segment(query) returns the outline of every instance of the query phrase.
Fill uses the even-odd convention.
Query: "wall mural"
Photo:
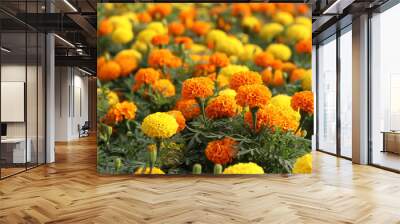
[[[217,3],[104,3],[98,5],[98,90],[98,172],[102,174],[216,174],[272,174],[310,173],[312,168],[311,141],[314,113],[311,75],[311,11],[308,4],[274,3],[227,4]]]

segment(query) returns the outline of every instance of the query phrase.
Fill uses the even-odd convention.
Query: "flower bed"
[[[192,3],[177,4],[163,3],[105,3],[98,5],[98,55],[97,66],[98,88],[98,169],[99,173],[118,174],[255,174],[274,173],[310,173],[312,168],[311,139],[313,123],[313,94],[311,90],[311,27],[310,10],[307,4],[271,3],[230,4]]]

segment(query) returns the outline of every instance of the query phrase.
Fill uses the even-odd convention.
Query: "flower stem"
[[[299,125],[294,133],[296,135],[298,131],[300,131],[304,124],[307,117],[307,114],[302,111],[300,112],[301,116],[301,117]]]
[[[205,99],[198,97],[196,99],[197,103],[198,101],[199,107],[200,105],[202,119],[205,126],[207,125],[207,121],[205,113]]]
[[[252,108],[250,109],[252,116],[252,124],[254,133],[256,133],[257,129],[257,112],[259,108],[257,107]]]

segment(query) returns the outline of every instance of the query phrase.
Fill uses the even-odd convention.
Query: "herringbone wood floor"
[[[0,223],[165,223],[281,223],[371,223],[375,224],[400,223],[400,175],[366,166],[352,165],[349,161],[340,159],[321,153],[315,153],[315,172],[311,175],[299,175],[288,177],[277,176],[220,178],[204,177],[179,177],[151,178],[124,176],[104,177],[97,175],[95,166],[96,156],[96,143],[94,138],[87,138],[80,141],[57,145],[57,163],[43,166],[19,175],[0,181]]]

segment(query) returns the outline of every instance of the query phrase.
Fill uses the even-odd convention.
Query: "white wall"
[[[67,67],[56,67],[56,80],[55,87],[56,85],[55,98],[55,125],[56,129],[55,136],[55,141],[67,141],[79,138],[78,125],[83,125],[85,121],[88,121],[88,79],[82,75],[85,75],[75,68]]]

